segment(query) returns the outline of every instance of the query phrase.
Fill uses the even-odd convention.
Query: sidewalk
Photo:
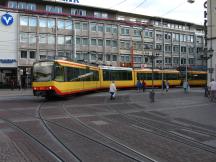
[[[21,90],[17,89],[12,90],[10,89],[0,89],[0,97],[3,96],[1,97],[6,96],[20,96],[33,95],[32,89],[30,88],[26,89],[19,89]]]

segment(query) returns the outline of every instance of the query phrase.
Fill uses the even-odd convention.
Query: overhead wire
[[[110,8],[111,9],[116,6],[120,5],[127,1],[128,0],[124,0],[120,2],[108,8]]]
[[[143,0],[140,4],[136,6],[133,10],[138,8],[143,5],[146,0]]]

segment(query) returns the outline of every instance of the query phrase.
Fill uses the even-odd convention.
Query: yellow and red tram
[[[34,63],[33,68],[33,80],[32,84],[33,92],[35,96],[42,96],[47,97],[55,95],[59,96],[63,96],[71,94],[84,92],[89,91],[95,91],[101,89],[107,89],[112,81],[114,80],[117,88],[128,88],[135,87],[138,80],[145,80],[147,88],[152,86],[152,69],[137,69],[135,70],[131,68],[123,67],[101,66],[97,67],[64,60],[55,60],[53,61],[41,61]],[[183,76],[179,71],[175,70],[164,70],[154,69],[153,73],[154,83],[153,81],[155,87],[161,87],[163,80],[168,80],[170,87],[180,86],[184,78],[181,76]],[[194,86],[202,86],[206,84],[206,77],[207,73],[202,71],[188,71],[188,79],[189,85]]]

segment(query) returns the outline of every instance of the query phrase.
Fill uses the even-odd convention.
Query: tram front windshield
[[[52,79],[52,75],[53,67],[54,63],[52,62],[37,62],[39,63],[35,63],[33,67],[33,80],[36,82],[42,82],[51,81]]]

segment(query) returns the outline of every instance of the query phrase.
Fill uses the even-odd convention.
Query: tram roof
[[[70,66],[74,66],[84,68],[88,67],[94,69],[98,69],[98,67],[96,67],[88,65],[75,62],[71,61],[63,60],[55,60],[55,62],[58,62],[60,64]]]
[[[126,70],[131,71],[134,69],[126,67],[121,67],[107,66],[98,66],[102,69],[111,70]]]

